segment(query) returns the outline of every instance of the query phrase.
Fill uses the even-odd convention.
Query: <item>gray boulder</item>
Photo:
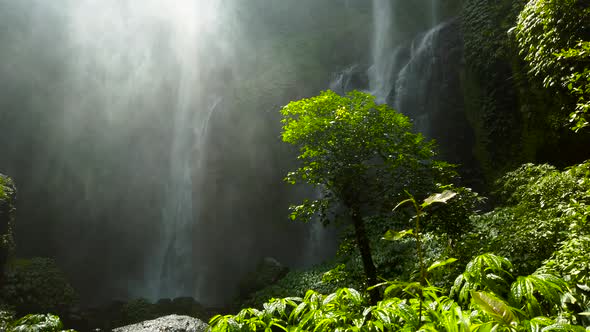
[[[170,315],[147,321],[114,329],[113,332],[206,332],[209,326],[199,319],[187,316],[174,315]]]

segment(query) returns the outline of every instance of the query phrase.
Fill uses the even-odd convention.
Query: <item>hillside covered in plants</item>
[[[590,331],[590,124],[590,0],[348,0],[304,1],[114,0],[66,0],[61,2],[0,0],[0,218],[0,331],[200,331]]]

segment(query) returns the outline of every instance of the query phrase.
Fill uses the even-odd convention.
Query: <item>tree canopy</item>
[[[294,216],[305,219],[329,205],[332,198],[347,205],[359,204],[377,211],[394,203],[405,197],[404,189],[416,195],[425,195],[433,190],[433,182],[453,174],[448,163],[435,160],[435,141],[425,139],[421,134],[412,132],[412,123],[407,117],[386,105],[377,105],[373,96],[355,90],[343,97],[328,90],[315,97],[292,102],[282,109],[283,121],[283,140],[298,147],[301,167],[288,174],[287,179],[289,183],[306,183],[317,186],[324,194],[321,199],[296,207]]]
[[[359,248],[368,284],[376,284],[377,277],[364,224],[366,218],[389,212],[395,203],[406,197],[406,190],[417,196],[422,196],[436,189],[436,182],[452,174],[450,164],[435,160],[435,143],[412,131],[412,123],[408,118],[386,105],[377,105],[373,96],[357,91],[341,96],[328,90],[315,97],[292,102],[282,109],[283,121],[283,140],[298,147],[301,166],[286,176],[289,183],[307,183],[315,186],[323,193],[320,199],[294,207],[292,217],[307,220],[318,213],[324,222],[329,222],[334,208],[343,206],[349,213],[354,225],[356,242]],[[374,302],[377,296],[371,293]]]

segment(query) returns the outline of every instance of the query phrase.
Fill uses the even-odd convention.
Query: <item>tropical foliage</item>
[[[590,20],[590,6],[586,0],[530,0],[519,16],[516,28],[516,39],[521,53],[530,66],[530,72],[534,75],[542,78],[545,86],[563,94],[569,94],[574,98],[573,109],[569,109],[571,126],[576,131],[589,125],[587,114],[590,107],[590,70],[587,66],[590,62],[590,28],[588,24]]]
[[[63,325],[59,317],[51,314],[33,314],[27,315],[14,321],[11,313],[4,311],[0,311],[0,330],[7,332],[74,332],[74,330],[63,330]]]
[[[328,90],[317,97],[293,102],[283,108],[283,140],[298,147],[302,166],[287,176],[288,182],[313,184],[323,195],[293,208],[291,218],[307,220],[318,217],[327,224],[343,212],[350,214],[354,236],[350,237],[345,230],[339,258],[325,266],[304,272],[292,273],[275,286],[258,293],[254,305],[266,296],[283,295],[262,305],[262,309],[246,308],[236,315],[216,316],[211,321],[214,331],[268,330],[313,331],[519,331],[582,330],[590,307],[588,281],[590,232],[586,220],[590,195],[590,161],[561,171],[552,166],[527,164],[501,178],[493,195],[494,210],[484,213],[477,212],[484,200],[470,189],[441,184],[452,179],[455,174],[451,165],[435,160],[434,143],[412,132],[409,120],[387,106],[376,104],[371,96],[356,91],[343,97]],[[370,277],[361,282],[358,268],[361,262],[364,275]],[[377,284],[376,275],[385,280],[392,280]]]
[[[455,279],[450,288],[435,286],[430,277],[456,263],[456,259],[443,257],[426,268],[425,254],[433,256],[430,233],[427,226],[439,220],[434,217],[438,208],[457,208],[458,193],[450,190],[430,196],[420,204],[412,196],[399,204],[411,203],[414,212],[409,229],[388,231],[383,238],[397,242],[411,239],[416,248],[419,273],[406,281],[398,279],[375,285],[370,289],[380,289],[381,301],[372,304],[366,292],[344,287],[326,296],[312,289],[303,296],[269,300],[261,309],[246,308],[236,315],[216,316],[211,321],[213,331],[489,331],[587,331],[582,327],[590,324],[586,317],[590,314],[589,262],[590,258],[590,228],[587,223],[588,203],[590,196],[590,162],[586,162],[561,171],[549,165],[525,165],[501,178],[495,195],[501,206],[488,213],[472,215],[473,224],[457,237],[457,247],[467,247],[453,252],[490,250],[507,255],[509,259],[493,253],[485,253],[473,258]],[[340,265],[326,274],[328,279],[339,280],[344,271]]]
[[[295,297],[269,300],[262,309],[245,309],[236,315],[216,316],[211,321],[212,331],[397,331],[586,331],[583,327],[570,325],[562,315],[563,310],[560,299],[568,291],[565,281],[553,275],[537,273],[512,281],[509,270],[511,265],[507,259],[491,254],[486,254],[477,257],[469,263],[465,272],[458,277],[452,292],[446,294],[443,289],[427,286],[420,288],[424,297],[419,297],[416,289],[420,287],[414,283],[387,283],[385,298],[374,305],[369,305],[363,294],[351,288],[342,288],[328,296],[309,290],[303,299]],[[389,294],[400,294],[393,289],[401,290],[400,296],[389,296]]]
[[[520,274],[531,273],[543,265],[544,261],[555,255],[555,259],[572,257],[566,253],[576,246],[578,252],[589,252],[586,238],[590,232],[587,220],[590,201],[590,162],[586,162],[561,171],[552,166],[527,164],[507,174],[499,180],[496,194],[499,200],[499,206],[491,212],[472,217],[479,228],[478,233],[484,243],[482,250],[493,251],[509,258],[515,263]],[[570,263],[554,263],[563,269]],[[589,255],[582,255],[578,260]]]
[[[50,312],[62,316],[68,313],[71,309],[77,305],[78,296],[73,288],[68,281],[64,273],[52,259],[35,257],[31,259],[15,259],[8,264],[2,284],[0,287],[0,302],[13,308],[17,315],[23,316],[29,313],[45,313]]]

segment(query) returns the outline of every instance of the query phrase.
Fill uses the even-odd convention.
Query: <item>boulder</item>
[[[1,281],[7,260],[14,250],[14,244],[13,233],[15,218],[15,212],[16,190],[14,183],[10,178],[4,175],[0,174],[0,279]]]
[[[170,315],[147,321],[114,329],[113,332],[203,332],[208,329],[208,325],[199,319],[187,316],[175,315]]]

